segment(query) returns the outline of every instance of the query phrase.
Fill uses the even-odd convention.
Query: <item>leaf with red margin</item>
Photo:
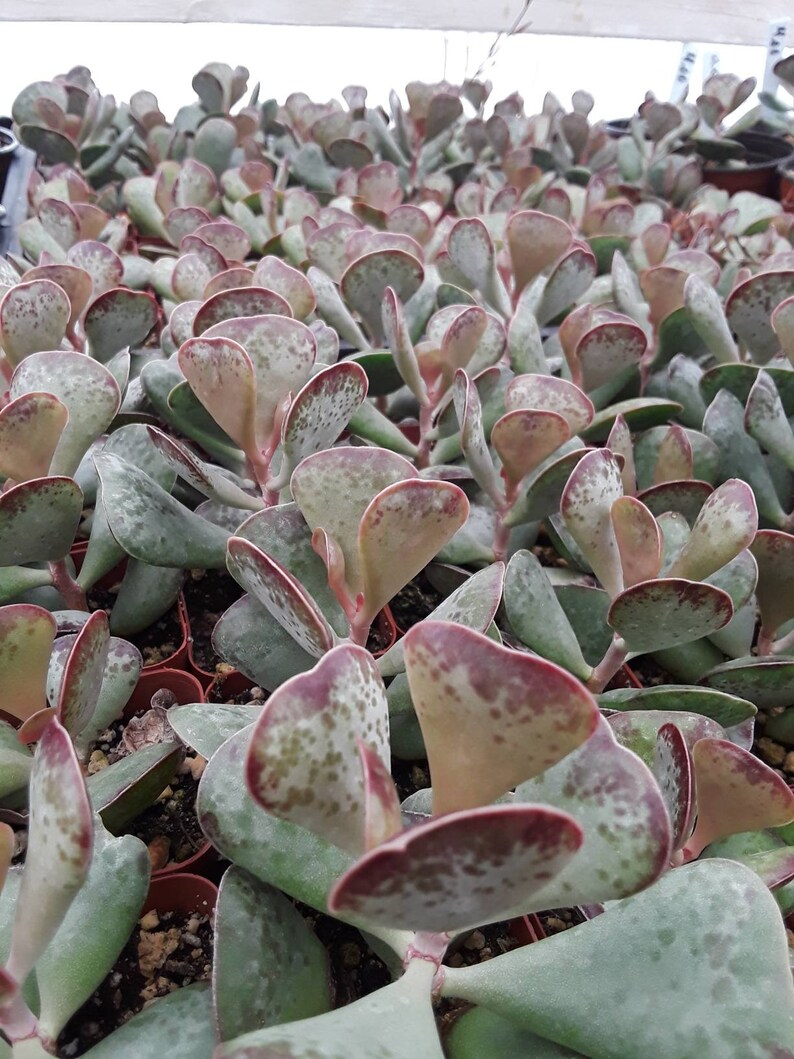
[[[402,821],[399,796],[390,772],[379,754],[364,740],[358,737],[357,742],[362,767],[365,797],[365,851],[372,850],[402,831]]]
[[[606,441],[605,447],[624,460],[620,473],[623,486],[623,490],[626,495],[633,495],[637,490],[636,471],[633,444],[630,431],[623,416],[617,415]]]
[[[697,798],[698,819],[694,832],[685,847],[685,854],[691,860],[713,841],[737,833],[784,825],[794,820],[794,793],[782,777],[752,754],[724,739],[704,738],[695,743],[692,750]]]
[[[68,419],[68,411],[63,403],[54,395],[44,392],[26,393],[8,403],[0,412],[0,473],[10,479],[21,482],[47,475],[60,438]]]
[[[84,239],[72,246],[67,253],[67,262],[86,271],[91,277],[94,297],[96,297],[108,290],[119,286],[123,280],[124,266],[119,256],[110,246],[95,239]]]
[[[362,857],[338,880],[329,897],[329,909],[377,926],[433,932],[461,932],[483,923],[510,918],[533,903],[533,894],[563,870],[582,844],[583,832],[571,816],[558,810],[531,805],[499,805],[453,813],[418,826],[394,838]]]
[[[352,262],[343,273],[340,282],[340,289],[347,305],[361,315],[375,342],[381,342],[384,336],[381,309],[384,294],[387,288],[392,288],[403,303],[407,302],[420,287],[424,278],[424,269],[420,261],[412,255],[402,250],[388,249],[368,253]]]
[[[558,260],[569,248],[573,239],[573,231],[566,222],[552,215],[533,210],[525,210],[515,213],[509,220],[505,229],[514,275],[514,298],[544,270]]]
[[[456,220],[449,232],[446,249],[450,259],[471,286],[487,296],[494,272],[494,246],[487,228],[483,221],[477,217],[467,217]]]
[[[315,658],[319,658],[333,646],[334,634],[316,603],[299,582],[277,562],[249,541],[238,537],[231,537],[227,544],[227,568],[236,581],[262,605],[296,641],[300,646]]]
[[[794,295],[783,300],[773,311],[771,317],[771,323],[779,342],[781,349],[790,362],[794,363]]]
[[[632,496],[621,496],[613,503],[610,513],[611,522],[618,548],[623,575],[623,583],[628,588],[638,583],[658,577],[662,558],[662,535],[652,514],[640,500]]]
[[[128,346],[134,349],[141,346],[159,318],[157,302],[153,295],[144,291],[133,291],[122,288],[106,290],[92,302],[86,313],[84,325],[92,358],[104,363],[115,354]]]
[[[150,440],[165,462],[168,468],[199,492],[219,504],[250,511],[260,511],[264,504],[261,499],[248,493],[214,466],[201,460],[184,445],[174,438],[150,424],[146,429]]]
[[[701,581],[729,562],[752,543],[758,527],[758,513],[752,489],[743,480],[732,478],[720,485],[706,500],[692,528],[691,534],[669,573],[670,577],[681,577]]]
[[[217,249],[227,261],[243,261],[251,249],[251,242],[245,231],[238,225],[223,219],[219,219],[202,224],[191,233]],[[259,284],[265,287],[269,284]]]
[[[2,891],[15,848],[15,837],[13,829],[8,824],[4,822],[0,824],[0,892]]]
[[[313,288],[303,273],[273,255],[259,260],[254,271],[253,284],[275,292],[288,302],[295,318],[301,320],[305,319],[316,309],[316,298]]]
[[[725,730],[719,723],[706,716],[677,710],[631,710],[609,716],[607,720],[618,741],[637,755],[652,769],[655,758],[658,732],[664,725],[673,724],[679,730],[690,752],[697,741],[704,738],[724,738]]]
[[[690,525],[694,524],[705,502],[714,491],[712,486],[707,482],[694,479],[679,481],[669,481],[652,486],[637,493],[638,497],[657,519],[670,512],[680,513]]]
[[[170,282],[171,289],[176,299],[181,302],[201,299],[208,284],[215,274],[222,270],[225,264],[219,254],[215,269],[211,268],[198,252],[182,253],[176,262],[171,273]]]
[[[458,369],[468,368],[472,375],[476,374],[470,364],[480,349],[489,327],[489,316],[480,306],[470,306],[459,312],[455,306],[450,307],[452,318],[443,333],[440,343],[441,373],[443,388],[450,386]],[[487,363],[483,363],[480,367],[490,366],[497,357],[491,355],[484,358]],[[492,354],[496,352],[498,345],[492,344]],[[430,325],[428,325],[428,339],[430,339]],[[420,362],[423,366],[426,358]]]
[[[388,768],[388,707],[383,682],[369,653],[359,646],[341,645],[322,657],[312,670],[289,679],[272,693],[254,726],[246,758],[246,782],[253,797],[268,813],[305,828],[349,852],[359,854],[364,850],[366,807],[357,739],[365,740]]]
[[[363,610],[372,619],[390,599],[430,562],[466,522],[469,514],[469,503],[464,492],[451,482],[415,479],[396,482],[382,490],[371,501],[360,520],[357,537],[364,599]],[[349,568],[346,564],[349,584]]]
[[[581,366],[583,390],[591,391],[606,383],[628,368],[639,363],[647,347],[647,337],[641,327],[633,322],[605,322],[587,331],[577,344],[575,354]]]
[[[65,264],[38,265],[25,273],[26,282],[36,279],[47,279],[55,283],[63,289],[69,299],[71,310],[68,324],[67,333],[71,333],[92,295],[93,290],[92,277],[86,270],[75,265]]]
[[[292,474],[291,489],[297,505],[312,531],[322,528],[341,550],[344,556],[346,579],[353,599],[363,590],[363,575],[359,555],[358,541],[359,523],[366,509],[377,494],[395,482],[419,477],[415,467],[404,457],[380,448],[341,446],[316,453],[304,459]]]
[[[12,943],[6,970],[18,981],[23,982],[54,936],[87,876],[93,849],[93,816],[81,769],[67,732],[55,717],[45,730],[35,752],[29,787],[29,826],[26,862],[16,906]]]
[[[553,320],[577,302],[589,289],[597,273],[597,262],[595,256],[588,246],[574,245],[552,270],[544,287],[537,310],[538,322],[544,325]]]
[[[453,623],[426,620],[410,630],[404,639],[406,674],[425,743],[433,786],[433,812],[444,813],[486,805],[517,784],[549,768],[589,737],[598,722],[595,700],[576,678],[552,662],[505,648],[482,634]]]
[[[313,333],[305,324],[282,315],[262,315],[226,320],[206,330],[203,339],[222,337],[237,343],[245,350],[252,363],[255,381],[256,409],[256,436],[258,445],[265,448],[271,441],[279,412],[288,394],[297,392],[308,381],[317,356],[317,344]]]
[[[382,325],[386,343],[391,353],[400,376],[419,402],[425,406],[428,402],[427,390],[421,375],[416,355],[405,318],[402,304],[395,291],[388,286],[384,292],[381,309]]]
[[[50,612],[32,604],[14,604],[0,607],[0,683],[2,687],[3,709],[24,721],[46,706],[46,684],[49,659],[56,632],[56,621]]]
[[[403,198],[403,191],[401,187],[399,169],[391,162],[385,161],[366,166],[359,171],[357,181],[357,197],[364,203],[380,211],[387,212],[399,206]]]
[[[105,432],[120,408],[121,392],[117,381],[109,370],[92,358],[73,351],[59,350],[32,354],[15,370],[10,387],[10,395],[13,400],[27,393],[47,392],[59,399],[68,410],[68,420],[62,432],[50,466],[50,473],[73,475],[91,444]]]
[[[566,527],[602,584],[613,598],[623,590],[623,578],[619,550],[610,515],[613,503],[623,495],[619,463],[616,456],[607,449],[589,451],[575,466],[562,495],[560,511]]]
[[[683,579],[669,577],[639,583],[618,594],[613,601],[608,614],[608,623],[624,641],[630,652],[639,654],[691,642],[725,627],[733,616],[734,610],[730,595],[711,585]]]
[[[502,463],[502,472],[506,479],[509,489],[516,489],[524,478],[531,473],[571,437],[571,430],[565,418],[557,412],[525,409],[519,409],[507,413],[494,424],[491,434],[491,441]]]
[[[736,327],[729,323],[719,294],[713,285],[697,273],[688,275],[684,282],[683,293],[686,315],[692,327],[719,364],[740,361],[739,352],[732,333],[737,331]]]
[[[790,470],[794,465],[794,434],[788,420],[779,391],[773,379],[764,371],[759,370],[746,401],[744,417],[745,430],[764,449],[783,461]]]
[[[190,321],[190,334],[184,336],[182,340],[192,335],[192,324],[196,313],[202,302],[223,291],[245,287],[253,285],[253,272],[249,268],[242,266],[237,266],[222,271],[209,279],[202,293],[201,298],[193,311]]]
[[[279,315],[292,319],[292,310],[288,301],[278,293],[261,287],[250,286],[224,290],[219,292],[204,302],[194,318],[193,327],[194,336],[204,336],[209,329],[232,319],[259,317],[263,315]]]
[[[460,428],[461,444],[466,463],[475,481],[497,506],[502,503],[502,491],[485,437],[482,418],[482,407],[476,386],[463,369],[458,368],[455,373],[453,387],[453,398],[455,411]]]
[[[360,365],[349,361],[342,361],[319,372],[306,383],[291,403],[282,427],[282,448],[290,472],[307,456],[331,446],[336,441],[366,397],[368,386],[367,374]]]
[[[63,671],[57,708],[57,717],[72,739],[77,737],[93,715],[98,701],[108,655],[110,638],[108,616],[103,610],[97,610],[91,615],[74,641]]]
[[[653,772],[663,796],[672,826],[673,851],[680,849],[686,842],[692,831],[695,815],[695,791],[693,767],[689,751],[682,733],[675,724],[668,723],[661,726],[658,731],[653,767]]]
[[[667,867],[671,852],[670,825],[662,795],[651,771],[634,753],[620,746],[605,718],[599,718],[597,728],[587,741],[541,775],[518,786],[515,794],[516,800],[548,805],[570,813],[583,829],[584,841],[578,854],[562,872],[533,897],[533,909],[593,903],[625,897],[652,883]]]
[[[749,549],[756,560],[758,567],[758,579],[756,587],[756,595],[761,615],[762,626],[769,635],[773,635],[778,628],[794,616],[794,535],[775,530],[758,530]]]
[[[66,556],[74,540],[83,507],[83,494],[76,482],[68,477],[45,477],[31,480],[11,488],[0,495],[0,566],[20,565],[25,563],[60,560]]]
[[[747,348],[755,363],[767,363],[779,350],[779,341],[771,322],[771,314],[776,307],[794,293],[794,270],[773,270],[756,274],[734,287],[725,302],[725,312],[730,328]]]
[[[181,346],[178,356],[179,365],[192,391],[216,422],[249,456],[256,451],[255,421],[256,407],[256,387],[253,364],[245,349],[238,343],[227,338],[215,337],[205,338],[190,338]]]
[[[18,284],[10,288],[0,300],[0,344],[9,362],[15,368],[27,355],[44,350],[58,349],[65,335],[71,313],[71,307],[67,294],[60,286],[48,279],[40,279]]]

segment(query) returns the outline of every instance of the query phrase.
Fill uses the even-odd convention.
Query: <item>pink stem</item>
[[[52,580],[53,587],[61,594],[68,609],[83,611],[89,610],[85,593],[76,580],[72,577],[65,560],[65,558],[57,561],[52,561],[48,564]]]
[[[602,692],[611,679],[625,662],[628,652],[624,641],[620,637],[615,636],[603,658],[593,670],[587,684],[588,689],[595,694]]]
[[[420,441],[416,461],[417,467],[420,469],[428,467],[431,444],[429,435],[432,428],[432,421],[434,408],[433,404],[429,403],[421,406],[419,419]]]

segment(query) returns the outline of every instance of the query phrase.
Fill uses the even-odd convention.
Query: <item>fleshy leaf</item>
[[[725,304],[726,316],[731,329],[748,349],[755,363],[767,363],[779,350],[779,340],[772,327],[771,320],[772,311],[783,301],[794,293],[794,271],[773,270],[758,273],[738,284],[730,293]]]
[[[14,604],[0,608],[0,680],[3,690],[3,709],[24,721],[46,706],[46,684],[49,659],[56,632],[56,622],[50,612],[32,604]]]
[[[486,805],[518,783],[545,770],[584,741],[594,729],[598,717],[594,700],[577,679],[551,662],[502,647],[484,635],[451,623],[425,620],[405,636],[405,664],[412,700],[422,729],[433,785],[433,812],[444,813]]]
[[[9,566],[38,561],[56,561],[65,557],[73,543],[83,508],[83,494],[74,480],[67,477],[46,477],[34,479],[11,488],[0,495],[0,566]]]
[[[621,745],[631,750],[652,768],[655,758],[658,733],[666,724],[673,724],[678,728],[690,752],[697,741],[706,738],[721,738],[725,735],[722,727],[713,720],[704,716],[677,711],[673,712],[637,710],[611,715],[608,719],[608,723]]]
[[[700,512],[687,541],[673,566],[668,572],[669,576],[702,580],[733,559],[753,542],[758,523],[758,513],[753,493],[749,486],[739,479],[729,479],[709,496]]]
[[[559,259],[569,249],[573,236],[570,226],[557,217],[536,210],[525,210],[513,214],[505,227],[515,281],[514,298],[546,268]]]
[[[301,915],[283,894],[261,882],[239,867],[233,866],[223,875],[215,915],[215,935],[213,969],[215,1011],[221,1040],[232,1040],[241,1034],[322,1014],[331,1007],[327,953]]]
[[[478,391],[475,385],[462,369],[458,368],[455,373],[453,388],[454,407],[460,428],[462,450],[468,467],[473,477],[483,491],[496,503],[500,502],[501,492],[493,462],[486,442],[482,418],[482,408]]]
[[[512,1022],[495,1014],[484,1007],[472,1007],[456,1018],[445,1042],[450,1059],[480,1059],[487,1054],[490,1059],[514,1059],[519,1055],[529,1059],[582,1059],[582,1054],[539,1036],[528,1030],[519,1028]]]
[[[794,617],[794,536],[777,530],[758,530],[750,549],[758,565],[758,579],[756,587],[756,595],[761,615],[762,627],[767,635],[773,635],[780,626]]]
[[[365,795],[365,850],[369,851],[391,838],[402,830],[402,820],[398,793],[389,769],[379,754],[363,740],[358,737],[357,742],[360,755]]]
[[[318,659],[333,646],[334,634],[316,603],[298,581],[277,562],[248,540],[232,536],[227,543],[227,568],[238,583],[269,611],[303,649]]]
[[[9,973],[21,983],[52,940],[88,873],[92,857],[93,837],[92,813],[81,769],[66,731],[54,717],[41,737],[35,753],[29,788],[29,831],[25,870],[17,902],[12,945],[7,967]]]
[[[102,500],[113,536],[131,557],[156,566],[210,568],[221,569],[225,568],[226,546],[229,533],[185,508],[143,472],[118,456],[103,453],[96,456],[95,461],[102,485]]]
[[[65,334],[71,314],[71,307],[68,297],[63,289],[49,279],[37,279],[10,287],[0,301],[0,344],[10,363],[15,367],[31,354],[44,350],[55,350],[59,348]]]
[[[26,393],[10,402],[0,412],[0,473],[13,480],[20,482],[47,475],[62,432],[67,423],[68,411],[63,403],[49,392]]]
[[[372,619],[386,603],[436,556],[441,549],[465,523],[469,512],[469,504],[463,491],[453,483],[419,479],[396,482],[382,490],[374,497],[362,515],[358,530],[358,541],[365,610]]]
[[[505,407],[508,412],[521,408],[544,410],[558,413],[567,421],[572,434],[577,434],[588,426],[594,415],[593,404],[582,390],[566,380],[544,375],[520,375],[510,382],[505,392]]]
[[[689,751],[683,736],[675,724],[665,724],[658,731],[653,771],[661,790],[672,826],[673,851],[682,847],[691,833],[696,810],[695,799],[694,771]]]
[[[207,983],[201,982],[177,989],[147,1006],[90,1050],[91,1059],[139,1059],[142,1055],[162,1050],[168,1054],[170,1059],[209,1059],[216,1044],[216,1029],[213,1014],[211,993]]]
[[[712,1059],[742,1059],[785,1054],[794,1050],[794,1027],[790,1018],[794,1000],[785,935],[776,903],[765,886],[750,870],[732,861],[714,860],[688,865],[667,873],[653,886],[591,920],[544,943],[526,946],[474,967],[447,970],[442,993],[482,1005],[520,1026],[592,1056],[619,1056],[623,1059],[679,1059],[686,1055]],[[594,968],[598,968],[598,997],[609,1018],[593,1018]],[[653,998],[644,994],[648,968],[653,968]],[[668,1016],[661,1021],[652,1013],[662,1009]],[[682,925],[698,923],[697,931]]]
[[[639,363],[647,346],[647,339],[643,329],[633,322],[606,322],[591,329],[578,342],[575,355],[581,366],[583,389],[591,392],[606,383],[630,367]]]
[[[739,361],[739,354],[719,295],[712,285],[699,275],[693,273],[686,278],[683,288],[684,302],[689,320],[696,331],[718,363],[727,363]]]
[[[193,323],[193,333],[196,337],[205,335],[208,330],[232,319],[260,317],[264,315],[282,315],[291,319],[292,311],[288,301],[276,292],[263,288],[250,286],[220,291],[206,300],[196,314]]]
[[[745,411],[745,429],[762,447],[782,460],[790,470],[794,466],[794,434],[788,421],[777,387],[767,372],[759,371],[748,396]]]
[[[256,453],[256,386],[253,364],[245,349],[235,341],[220,337],[189,338],[179,349],[179,365],[192,391],[218,424],[249,456]]]
[[[37,353],[27,357],[14,373],[10,389],[11,398],[16,398],[26,393],[45,391],[54,395],[65,405],[70,415],[61,435],[50,468],[50,473],[73,475],[90,446],[109,426],[119,409],[121,402],[121,393],[118,383],[108,369],[91,358],[79,353],[64,350]]]
[[[97,609],[90,617],[74,640],[61,678],[57,709],[58,719],[73,739],[79,735],[94,713],[99,697],[110,646],[109,623],[105,612]]]
[[[629,651],[638,654],[691,642],[725,626],[733,616],[733,605],[727,593],[712,586],[678,578],[665,578],[638,583],[619,594],[610,607],[608,619],[610,625],[624,641]]]
[[[684,850],[691,859],[712,842],[731,834],[784,825],[794,820],[794,795],[783,778],[752,754],[724,739],[706,738],[695,743],[692,750],[697,796],[697,825]]]
[[[622,591],[623,583],[620,554],[610,515],[612,504],[623,495],[619,464],[616,457],[608,450],[601,449],[587,453],[576,465],[563,492],[560,509],[565,525],[606,590],[614,597]]]
[[[515,798],[520,801],[545,804],[570,813],[582,827],[584,839],[581,849],[566,868],[535,895],[524,911],[586,903],[594,903],[626,896],[652,883],[667,866],[671,850],[671,833],[663,798],[650,770],[635,754],[619,745],[606,721],[599,717],[597,728],[587,741],[541,775],[517,786]]]
[[[699,714],[712,719],[725,728],[742,723],[754,717],[757,711],[754,705],[745,699],[719,691],[694,685],[677,684],[654,686],[643,688],[619,688],[600,694],[598,700],[600,705],[611,710],[626,711],[634,710],[649,711],[661,710],[666,711],[679,710]]]
[[[125,348],[138,349],[156,323],[158,315],[157,303],[153,295],[147,292],[117,288],[105,291],[94,300],[86,313],[84,327],[88,339],[91,357],[105,364],[113,355]]]
[[[250,596],[245,595],[224,612],[213,630],[212,642],[216,653],[254,682],[267,690],[273,690],[289,678],[312,668],[315,659],[302,649],[270,613]]]
[[[247,784],[257,802],[269,812],[315,832],[349,852],[358,853],[364,850],[366,809],[356,738],[363,738],[386,762],[388,754],[388,710],[383,682],[370,655],[361,648],[343,644],[325,655],[309,673],[302,674],[283,684],[269,699],[253,729],[246,767]]]
[[[303,273],[289,265],[277,257],[269,256],[258,260],[254,273],[254,284],[275,292],[287,300],[296,319],[303,320],[313,312],[316,306],[316,298],[311,285]],[[233,257],[239,258],[240,254]]]
[[[491,434],[491,441],[502,463],[502,472],[509,486],[514,489],[518,487],[521,481],[570,438],[571,434],[570,428],[564,417],[555,411],[518,409],[504,415],[494,424]]]
[[[660,571],[662,556],[662,536],[653,515],[641,501],[631,496],[621,496],[613,503],[610,513],[611,522],[618,548],[625,586],[630,587],[640,582],[656,578]]]
[[[539,561],[531,551],[521,550],[513,555],[508,565],[505,581],[505,606],[510,626],[521,641],[541,656],[562,666],[583,681],[589,680],[592,670],[585,660],[573,630]]]
[[[289,468],[294,469],[303,458],[313,453],[329,447],[335,442],[367,395],[367,375],[361,366],[346,360],[324,369],[308,381],[292,401],[282,428],[282,445]]]
[[[352,262],[342,275],[340,283],[342,293],[348,305],[360,314],[375,341],[382,342],[384,335],[381,314],[381,306],[385,290],[390,287],[404,304],[419,290],[424,277],[424,270],[420,261],[412,255],[402,250],[386,249],[366,254]]]
[[[564,868],[582,844],[582,830],[567,813],[534,805],[499,805],[452,813],[410,829],[362,857],[336,882],[329,899],[331,913],[353,915],[357,920],[393,928],[435,932],[460,932],[482,923],[507,918],[532,902],[533,893]]]

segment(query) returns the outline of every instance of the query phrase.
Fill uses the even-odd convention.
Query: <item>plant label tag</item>
[[[776,95],[780,83],[772,70],[782,56],[786,41],[789,18],[782,18],[770,21],[769,28],[765,67],[762,87],[762,91],[771,95]]]
[[[703,81],[704,87],[710,78],[719,72],[720,57],[719,52],[713,51],[704,51],[703,56]]]
[[[687,95],[691,78],[697,55],[697,48],[690,42],[685,42],[683,45],[670,96],[670,103],[680,103],[684,101]]]

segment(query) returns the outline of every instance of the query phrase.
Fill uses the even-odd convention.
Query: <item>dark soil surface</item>
[[[145,667],[166,662],[182,645],[183,632],[180,620],[178,603],[176,603],[155,623],[139,633],[124,637],[141,651]],[[118,585],[105,589],[93,588],[88,597],[88,601],[91,611],[103,609],[109,614],[115,602],[118,589]]]
[[[392,757],[391,770],[392,776],[398,791],[399,798],[401,802],[410,795],[419,790],[424,789],[430,786],[430,777],[427,760],[407,761]]]
[[[93,994],[66,1025],[58,1040],[58,1055],[64,1059],[82,1055],[154,1000],[191,983],[208,979],[212,971],[213,933],[208,915],[152,911],[142,917],[132,934],[113,969]]]
[[[223,661],[213,650],[211,639],[215,625],[224,612],[243,595],[243,590],[229,574],[220,570],[190,570],[186,579],[183,590],[190,623],[192,642],[192,655],[195,666],[212,674]]]
[[[395,622],[399,630],[406,631],[414,625],[425,619],[442,601],[444,597],[433,587],[422,571],[402,589],[397,594],[390,602],[390,608]]]
[[[268,693],[261,688],[256,686],[251,687],[234,694],[229,694],[225,692],[223,684],[212,688],[208,695],[208,701],[219,704],[249,705],[264,704],[268,697]]]
[[[332,1003],[335,1008],[347,1005],[387,985],[393,980],[385,963],[373,952],[357,929],[321,913],[296,901],[296,906],[328,952],[331,983]]]
[[[369,632],[366,645],[367,650],[374,655],[385,652],[392,645],[393,639],[393,632],[386,623],[379,616],[372,625]]]

